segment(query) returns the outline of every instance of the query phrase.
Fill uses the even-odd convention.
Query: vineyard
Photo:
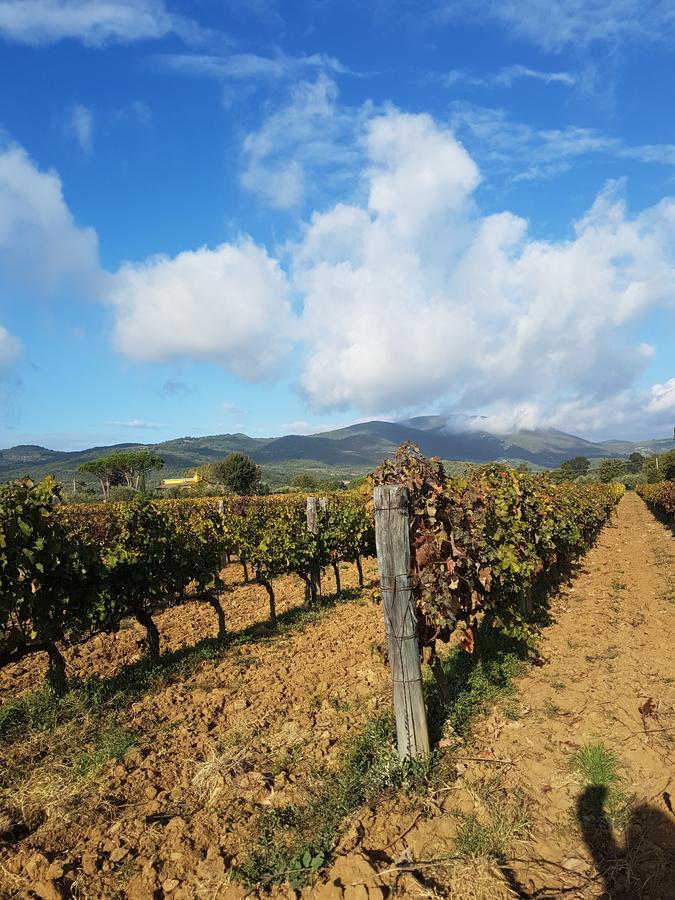
[[[362,804],[404,804],[451,770],[477,713],[486,713],[535,651],[541,624],[549,619],[550,594],[579,564],[622,498],[624,485],[554,482],[497,465],[479,467],[460,477],[447,477],[440,463],[406,447],[376,471],[367,491],[330,494],[318,501],[303,495],[157,500],[67,506],[53,480],[16,482],[0,489],[0,671],[0,737],[10,763],[0,778],[0,862],[15,896],[37,878],[44,896],[244,896],[245,890],[280,891],[337,887],[331,896],[351,897],[339,859],[351,852],[345,824]],[[386,583],[373,580],[375,546],[383,541],[372,492],[391,485],[406,489],[410,552],[410,586],[425,682],[433,755],[412,769],[392,756],[393,734],[386,669],[394,651],[392,624],[386,617]],[[645,486],[640,493],[650,505],[672,515],[672,484]],[[63,788],[46,806],[28,797],[43,770]],[[348,877],[376,879],[378,865],[359,863]],[[363,896],[388,897],[387,880],[371,884]],[[133,636],[142,633],[145,662],[133,656]],[[47,659],[48,687],[39,687]]]
[[[0,667],[39,651],[49,654],[51,687],[62,693],[66,688],[65,666],[58,645],[79,643],[98,633],[117,631],[125,618],[134,617],[146,630],[149,655],[160,657],[160,637],[152,616],[161,610],[198,597],[214,607],[220,638],[227,628],[219,599],[221,565],[234,554],[268,594],[270,624],[276,624],[274,579],[293,573],[305,582],[307,603],[316,602],[321,570],[331,565],[339,582],[338,562],[355,562],[361,571],[361,559],[374,553],[372,514],[362,494],[334,494],[319,505],[315,529],[308,529],[304,496],[151,501],[143,498],[125,503],[62,506],[56,482],[47,478],[37,485],[27,480],[4,487],[0,496],[0,591]],[[467,644],[480,616],[487,613],[495,624],[512,627],[524,624],[522,597],[530,595],[535,579],[582,551],[611,511],[624,489],[619,485],[559,486],[501,467],[487,467],[466,478],[446,480],[441,464],[405,447],[392,464],[386,464],[374,474],[376,483],[397,482],[410,488],[415,591],[422,646],[432,647],[437,637],[447,638],[457,626],[467,627]]]

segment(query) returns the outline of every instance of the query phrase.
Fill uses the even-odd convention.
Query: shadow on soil
[[[206,660],[217,661],[232,647],[268,641],[322,618],[328,610],[342,603],[355,602],[364,593],[356,588],[343,590],[339,595],[324,596],[310,607],[294,607],[278,614],[276,630],[267,622],[258,623],[237,631],[230,632],[222,638],[206,638],[193,645],[162,653],[158,660],[145,656],[133,663],[124,666],[112,676],[105,678],[93,677],[80,681],[72,679],[68,693],[58,698],[47,685],[22,697],[6,701],[0,708],[0,741],[12,738],[24,725],[47,731],[70,719],[84,706],[91,711],[118,709],[158,684],[189,676]]]
[[[651,806],[641,805],[633,809],[624,831],[623,847],[617,841],[606,811],[608,789],[604,786],[590,786],[578,797],[577,814],[584,840],[592,855],[597,870],[603,880],[604,897],[613,900],[633,898],[650,898],[664,900],[672,896],[675,883],[675,822],[670,795],[664,792],[662,799],[668,811],[664,812]]]
[[[487,626],[479,628],[474,654],[470,654],[460,649],[455,649],[442,658],[442,665],[451,698],[448,704],[443,704],[436,681],[426,679],[425,688],[430,741],[434,747],[449,730],[460,736],[464,736],[475,718],[488,710],[499,697],[512,692],[515,677],[521,672],[532,652],[526,640],[508,636]]]
[[[517,636],[493,625],[486,615],[477,631],[474,653],[470,654],[458,649],[449,652],[442,659],[442,666],[449,690],[449,703],[442,702],[437,684],[430,678],[425,685],[430,741],[435,746],[449,726],[458,735],[466,734],[473,719],[489,710],[499,697],[513,692],[515,679],[528,664],[541,664],[536,647],[538,633],[555,622],[550,606],[551,597],[564,585],[570,583],[578,574],[583,564],[583,560],[571,559],[560,563],[555,571],[539,578],[532,589],[532,613],[528,618],[529,636]]]

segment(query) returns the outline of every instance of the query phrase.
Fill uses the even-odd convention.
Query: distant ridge
[[[369,421],[314,435],[289,435],[273,438],[253,438],[241,433],[179,438],[151,445],[124,443],[75,451],[58,451],[34,445],[22,445],[0,451],[0,482],[28,474],[37,479],[51,473],[64,482],[79,478],[77,468],[81,463],[114,450],[143,446],[155,450],[165,461],[163,476],[182,473],[187,469],[218,459],[236,450],[248,454],[265,468],[267,478],[282,483],[289,472],[307,469],[326,475],[332,473],[345,477],[360,474],[371,469],[393,453],[404,440],[414,441],[426,455],[438,455],[445,460],[480,462],[503,460],[514,463],[524,462],[548,468],[555,467],[565,459],[579,455],[595,458],[627,456],[635,450],[647,453],[673,449],[673,440],[664,438],[639,442],[611,441],[596,443],[554,429],[526,430],[503,435],[493,434],[480,429],[481,418],[462,416],[422,416],[401,422]]]

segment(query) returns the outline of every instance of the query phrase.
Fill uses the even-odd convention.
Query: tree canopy
[[[225,486],[234,493],[240,495],[248,495],[256,493],[260,486],[261,468],[245,454],[238,452],[233,452],[219,462],[211,463],[207,468],[207,478]]]
[[[641,470],[641,479],[646,482],[653,483],[665,480],[675,480],[675,450],[671,450],[666,453],[660,454],[655,454],[644,461]]]
[[[622,459],[606,459],[601,462],[597,470],[597,474],[600,481],[608,483],[626,473],[627,469],[626,461]]]
[[[590,460],[583,456],[576,456],[576,457],[566,460],[560,465],[560,471],[566,478],[573,479],[581,475],[587,474],[590,468]]]
[[[92,475],[99,479],[104,499],[108,499],[111,486],[123,483],[137,491],[144,486],[143,482],[146,472],[153,470],[160,470],[165,463],[157,454],[145,449],[138,450],[120,451],[83,463],[78,467],[78,471]]]
[[[639,473],[645,461],[645,457],[641,453],[637,452],[630,453],[629,459],[627,465],[628,471],[632,473]]]

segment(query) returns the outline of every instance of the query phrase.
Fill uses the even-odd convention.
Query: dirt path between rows
[[[675,898],[675,567],[675,543],[671,531],[655,519],[637,495],[628,492],[622,500],[614,521],[604,528],[570,584],[560,589],[552,604],[553,625],[545,629],[540,648],[544,665],[531,668],[519,682],[516,699],[501,705],[475,727],[466,757],[484,757],[457,762],[456,775],[423,805],[398,801],[363,814],[342,845],[346,855],[337,861],[322,886],[306,896],[336,897],[345,885],[367,891],[378,885],[397,896],[438,897],[552,897]],[[569,762],[572,754],[585,744],[599,741],[617,757],[627,795],[634,795],[630,820],[615,830],[601,819],[586,829],[586,840],[575,808],[585,787]],[[438,866],[434,860],[456,856],[458,834],[468,847],[496,831],[511,845],[493,864],[456,858]],[[373,872],[386,870],[384,877],[373,880]]]

